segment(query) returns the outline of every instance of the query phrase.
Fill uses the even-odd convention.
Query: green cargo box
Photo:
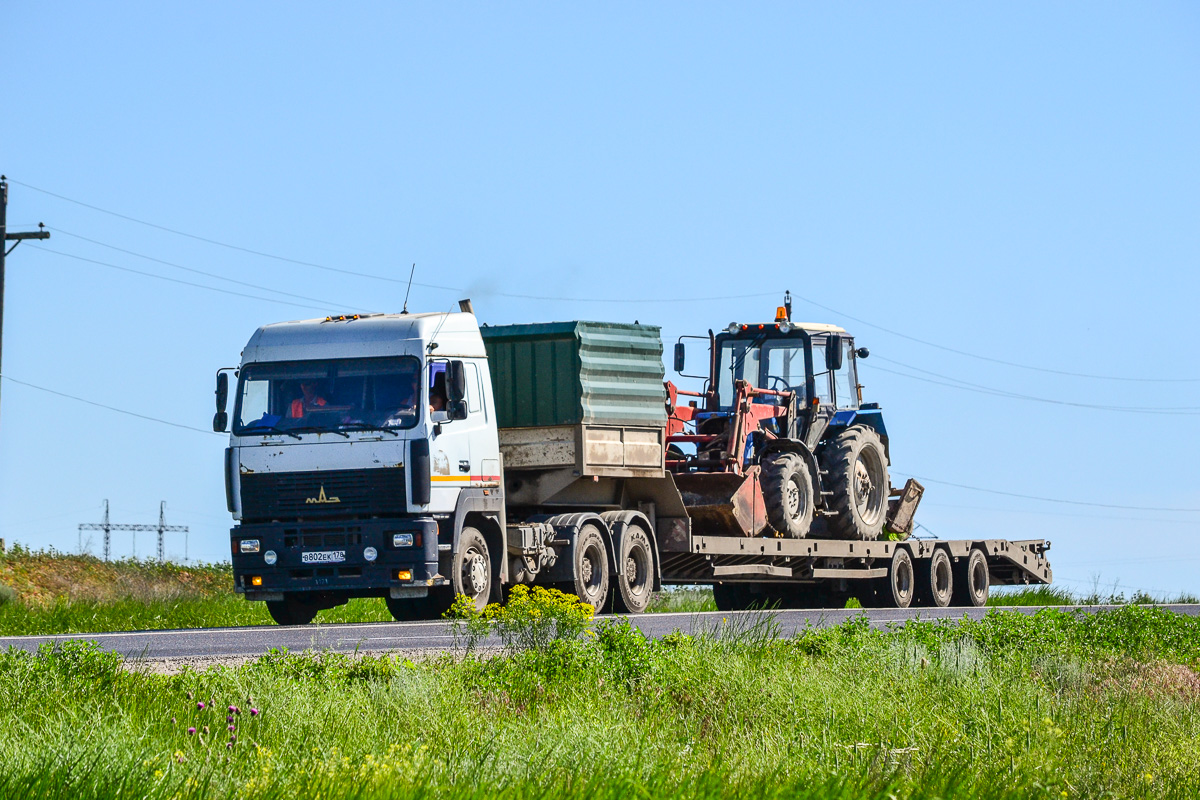
[[[589,424],[660,426],[666,425],[663,354],[659,327],[649,325],[578,321],[481,327],[490,367],[500,429]]]

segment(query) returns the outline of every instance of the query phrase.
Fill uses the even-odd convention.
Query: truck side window
[[[481,390],[479,373],[476,365],[472,363],[464,364],[466,376],[468,409],[470,413],[475,413],[481,410],[482,406],[481,399],[482,394]]]

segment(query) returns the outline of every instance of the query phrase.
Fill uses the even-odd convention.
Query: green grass
[[[0,768],[0,797],[374,797],[651,798],[713,797],[928,798],[1196,797],[1200,792],[1200,715],[1197,704],[1200,621],[1156,609],[1131,606],[1093,616],[1050,611],[1031,616],[996,611],[981,622],[914,623],[893,632],[870,631],[864,619],[782,640],[764,620],[715,636],[674,636],[652,643],[624,625],[610,625],[586,641],[555,641],[489,658],[442,659],[415,664],[389,657],[271,654],[243,667],[165,676],[126,671],[119,658],[79,644],[35,655],[0,653],[0,728],[7,732]],[[230,740],[225,708],[235,704],[236,743]]]

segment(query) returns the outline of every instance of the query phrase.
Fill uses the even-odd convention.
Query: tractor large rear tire
[[[824,451],[823,464],[828,474],[828,487],[833,493],[829,500],[830,508],[837,513],[827,518],[828,532],[836,538],[859,540],[875,540],[881,537],[888,508],[889,483],[886,454],[878,434],[872,429],[862,426],[852,426],[840,434]]]
[[[800,456],[790,453],[782,453],[763,463],[761,483],[768,519],[773,529],[790,538],[804,538],[809,532],[814,516],[814,494],[812,477],[805,462]]]

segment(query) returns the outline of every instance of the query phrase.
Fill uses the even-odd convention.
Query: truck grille
[[[405,469],[399,467],[358,470],[279,473],[250,473],[240,475],[243,521],[286,520],[400,514],[407,512]]]

